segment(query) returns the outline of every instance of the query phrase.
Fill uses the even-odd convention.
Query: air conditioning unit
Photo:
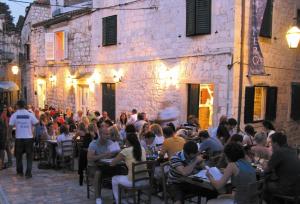
[[[52,16],[56,16],[62,13],[61,8],[57,8],[59,9],[55,9],[52,13]]]

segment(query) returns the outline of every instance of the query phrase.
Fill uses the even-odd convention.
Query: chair
[[[90,167],[88,165],[85,172],[86,173],[86,177],[87,191],[87,196],[88,200],[90,198],[90,194],[91,192],[94,193],[95,191],[96,190],[90,187],[93,187],[93,184],[90,180],[90,169],[89,171]]]
[[[118,187],[119,200],[118,203],[121,203],[122,197],[122,191],[128,191],[134,193],[134,204],[139,203],[140,203],[141,193],[143,193],[147,195],[149,204],[151,203],[152,188],[155,163],[154,161],[142,161],[144,162],[133,163],[132,166],[132,187],[129,187],[119,184]],[[138,202],[136,202],[136,191],[138,195]],[[144,184],[146,185],[140,185],[138,184],[142,182],[146,183]]]
[[[61,147],[61,155],[58,156],[58,162],[61,162],[61,166],[64,170],[68,165],[72,171],[73,170],[74,164],[74,142],[71,140],[67,140],[65,141],[61,141],[60,145]]]
[[[258,203],[261,204],[263,203],[263,193],[265,181],[266,180],[263,179],[259,180],[253,183],[250,183],[248,186],[248,191],[251,198],[256,201],[257,197],[258,199]]]

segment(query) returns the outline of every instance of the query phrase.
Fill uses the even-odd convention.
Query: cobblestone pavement
[[[76,171],[72,172],[68,172],[68,171],[64,173],[60,170],[41,170],[37,168],[37,162],[34,162],[33,167],[33,176],[31,179],[27,179],[24,177],[20,177],[16,175],[15,167],[10,168],[0,171],[0,192],[0,203],[4,202],[3,196],[5,196],[10,204],[61,204],[59,203],[68,204],[88,204],[95,203],[95,199],[87,199],[86,194],[86,185],[79,186],[78,176]],[[105,190],[103,194],[105,201],[104,203],[112,203],[112,196],[111,191]]]

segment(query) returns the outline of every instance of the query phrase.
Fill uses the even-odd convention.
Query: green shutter
[[[191,115],[197,116],[195,117],[198,118],[199,112],[199,103],[200,85],[198,84],[188,84],[188,105],[187,110],[188,116]]]
[[[273,7],[273,0],[268,0],[267,2],[266,9],[265,9],[262,23],[260,32],[260,36],[265,37],[271,38],[272,36],[272,25]]]
[[[191,36],[195,34],[195,30],[196,30],[195,26],[196,18],[195,20],[196,14],[196,0],[186,0],[186,36]]]
[[[115,15],[113,16],[111,16],[103,18],[103,38],[103,46],[114,45],[118,44],[117,43],[117,16]]]
[[[277,96],[278,88],[276,87],[268,87],[267,92],[266,102],[266,106],[265,119],[271,121],[275,120],[276,119],[277,103]]]
[[[200,35],[203,34],[210,34],[211,32],[211,0],[196,0],[196,34]]]
[[[254,122],[253,121],[254,107],[254,100],[255,88],[253,87],[246,87],[245,94],[245,98],[244,115],[244,122],[245,124]]]
[[[292,85],[291,105],[291,118],[294,120],[300,120],[300,84],[294,83]]]

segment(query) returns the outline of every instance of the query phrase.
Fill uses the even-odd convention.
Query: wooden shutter
[[[266,9],[265,9],[262,23],[260,32],[260,36],[265,37],[271,38],[272,36],[272,25],[273,7],[273,0],[267,0],[267,2]]]
[[[292,88],[291,105],[291,118],[294,120],[300,120],[300,84],[292,84]]]
[[[115,117],[116,99],[116,84],[112,83],[103,83],[102,86],[102,111],[107,111],[108,114],[111,120],[115,121]]]
[[[191,115],[197,116],[195,117],[198,118],[199,112],[199,103],[200,85],[198,84],[188,84],[188,105],[187,110],[188,116]]]
[[[114,45],[118,44],[117,43],[117,15],[113,15],[115,16],[111,16],[103,18],[103,46]]]
[[[254,122],[253,121],[254,107],[254,102],[255,88],[253,87],[246,87],[245,92],[245,98],[244,115],[244,122],[245,124]]]
[[[211,0],[196,0],[196,34],[210,34],[211,32]]]
[[[64,31],[64,59],[68,59],[68,32],[66,31]]]
[[[186,0],[186,36],[191,36],[195,34],[196,28],[195,29],[196,21],[196,4],[196,0]]]
[[[48,60],[54,60],[54,56],[56,55],[54,55],[55,45],[55,37],[54,33],[46,33],[45,36],[45,59]]]
[[[265,119],[268,120],[272,121],[276,119],[277,103],[277,96],[278,88],[276,87],[268,87],[267,89],[266,106]]]

